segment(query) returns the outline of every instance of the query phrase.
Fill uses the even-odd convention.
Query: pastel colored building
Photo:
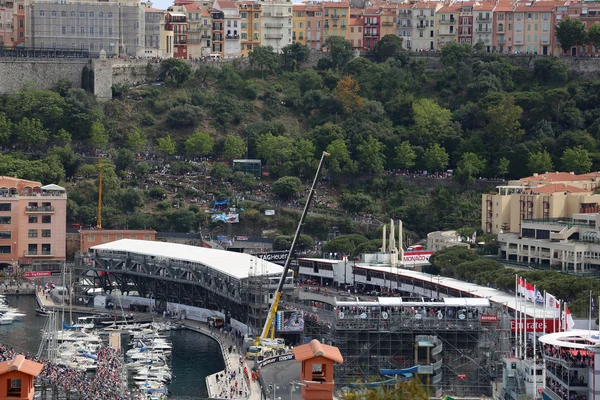
[[[209,56],[211,52],[210,39],[210,32],[212,23],[210,13],[202,8],[200,4],[188,4],[183,7],[187,15],[188,26],[187,29],[187,50],[189,59],[197,59],[203,57]]]
[[[25,0],[16,0],[13,5],[13,45],[17,45],[25,42],[25,29],[26,25],[25,6]]]
[[[323,2],[323,19],[324,23],[323,27],[324,31],[323,36],[324,40],[331,36],[337,36],[346,38],[348,24],[348,20],[350,13],[350,7],[348,1],[343,1],[339,2]]]
[[[35,392],[34,385],[34,381],[35,377],[39,376],[43,369],[44,365],[40,363],[25,359],[24,355],[16,355],[15,359],[8,361],[0,362],[0,400],[33,400]]]
[[[271,46],[275,52],[280,53],[285,46],[292,44],[292,19],[293,15],[292,8],[292,2],[283,0],[273,0],[275,1],[262,2],[261,35],[261,46]]]
[[[473,9],[475,22],[474,23],[474,35],[473,44],[483,43],[487,52],[491,52],[493,47],[492,40],[493,16],[493,11],[495,7],[495,3],[485,2],[487,3],[475,4]]]
[[[458,33],[458,39],[459,43],[473,44],[473,2],[460,2]]]
[[[437,2],[420,2],[415,4],[412,11],[412,20],[413,24],[412,35],[412,51],[429,51],[435,49],[436,41],[436,18],[435,14],[442,6],[442,4]]]
[[[218,9],[213,9],[209,10],[211,15],[212,25],[212,50],[211,54],[219,54],[223,59],[224,55],[224,35],[223,31],[224,27],[224,15],[222,11]]]
[[[441,8],[437,12],[437,48],[440,49],[447,44],[453,42],[458,42],[458,18],[460,5],[455,3]]]
[[[406,50],[411,50],[412,46],[412,12],[413,4],[397,4],[397,16],[396,29],[397,35],[403,39],[403,48]]]
[[[551,3],[545,6],[542,2],[540,5],[526,6],[523,5],[517,6],[514,12],[515,26],[514,40],[515,50],[518,53],[541,54],[547,55],[552,53],[551,49],[552,45],[551,41],[552,27],[552,11],[555,6]]]
[[[94,229],[83,229],[79,231],[80,243],[80,247],[79,251],[82,253],[88,253],[90,248],[97,245],[112,242],[119,240],[128,239],[154,241],[156,240],[156,231],[151,229],[143,230],[116,230]]]
[[[11,1],[0,4],[0,46],[8,46],[12,44],[14,38],[13,31],[13,7],[14,3]]]
[[[306,6],[306,31],[307,45],[312,49],[321,50],[323,43],[323,30],[322,26],[323,10],[321,4],[311,4]]]
[[[34,264],[53,265],[62,264],[66,258],[66,211],[67,197],[65,189],[57,185],[43,185],[39,182],[31,181],[8,177],[0,177],[0,264],[5,268],[9,265],[30,265]]]
[[[248,56],[249,54],[255,47],[260,45],[261,41],[260,37],[262,8],[260,2],[250,1],[238,2],[240,17],[241,47],[241,56]]]
[[[221,10],[223,17],[222,37],[223,49],[223,57],[227,59],[239,57],[241,53],[241,23],[239,9],[235,2],[227,0],[216,0],[213,5],[216,9]]]
[[[307,44],[306,39],[306,7],[303,5],[293,5],[292,8],[293,12],[292,27],[292,41],[295,43],[299,43],[305,45]]]
[[[381,10],[376,8],[369,8],[364,10],[363,15],[363,49],[368,50],[373,49],[376,44],[381,39],[380,32],[381,14]]]
[[[164,29],[173,33],[173,58],[188,59],[187,41],[187,30],[188,26],[187,15],[184,6],[172,6],[168,8],[165,19],[166,23]]]
[[[514,5],[509,1],[500,1],[496,6],[493,13],[492,36],[492,51],[502,54],[509,54],[513,52],[513,27],[514,23],[513,18]]]
[[[362,15],[355,17],[350,17],[349,27],[348,32],[346,38],[352,45],[352,49],[358,50],[362,49],[363,45],[363,26]]]
[[[396,9],[395,5],[387,5],[382,8],[381,19],[381,27],[380,31],[381,39],[387,35],[396,35],[396,26],[397,18]]]

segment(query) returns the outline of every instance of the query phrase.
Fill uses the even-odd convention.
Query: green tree
[[[368,212],[366,213],[372,212],[373,201],[372,197],[364,193],[357,193],[343,192],[340,198],[340,206],[344,209],[352,213]]]
[[[426,167],[429,172],[436,172],[445,170],[447,168],[449,161],[449,157],[445,149],[438,144],[434,143],[428,147],[424,154],[424,163]]]
[[[588,29],[587,34],[587,39],[594,47],[597,53],[600,47],[600,24],[595,23]]]
[[[298,194],[302,186],[301,182],[299,178],[294,176],[284,176],[273,183],[272,188],[273,193],[283,198],[289,198],[294,196]]]
[[[192,70],[190,65],[187,61],[176,58],[168,58],[162,60],[160,66],[160,77],[167,82],[171,82],[180,87],[188,80],[192,73]]]
[[[309,59],[310,51],[309,47],[300,43],[296,42],[292,44],[287,45],[282,48],[282,56],[284,67],[287,69],[294,70],[298,68],[302,63]]]
[[[305,69],[299,76],[299,87],[302,93],[305,93],[311,90],[320,90],[323,85],[323,81],[321,77],[318,72],[313,69]]]
[[[224,163],[220,162],[218,163],[214,163],[211,168],[210,172],[211,176],[211,178],[219,179],[220,180],[224,179],[228,179],[231,173],[230,168]]]
[[[326,152],[330,154],[327,161],[327,167],[331,172],[336,173],[350,173],[355,172],[356,165],[355,164],[351,157],[345,142],[341,139],[337,139],[330,143],[326,148]]]
[[[35,118],[31,119],[25,117],[15,125],[14,130],[18,141],[25,146],[33,146],[37,147],[46,143],[49,138],[49,134],[48,130],[44,128],[41,121]]]
[[[275,238],[273,244],[273,250],[281,251],[290,250],[293,238],[293,237],[288,235],[280,235]],[[296,251],[307,251],[311,250],[314,246],[314,240],[309,236],[305,234],[301,234],[298,238],[296,245]]]
[[[507,158],[503,157],[498,161],[498,163],[496,167],[496,176],[501,176],[503,179],[507,173],[508,175],[508,173],[510,162]]]
[[[331,240],[327,241],[323,247],[323,251],[327,253],[336,253],[339,255],[351,255],[358,246],[369,241],[367,238],[361,235],[357,234],[348,234],[346,235],[341,235]]]
[[[139,152],[143,151],[146,146],[147,142],[146,137],[142,131],[136,128],[135,128],[128,132],[126,139],[126,146],[130,149],[135,152]]]
[[[585,28],[585,24],[578,19],[567,18],[560,21],[555,28],[556,37],[564,53],[567,52],[574,46],[583,45],[586,41],[587,34]]]
[[[502,95],[490,104],[485,112],[485,116],[488,121],[485,128],[485,135],[488,142],[495,144],[498,148],[505,147],[509,147],[521,141],[524,131],[521,127],[520,120],[523,110],[520,106],[514,104],[514,99],[512,96]]]
[[[412,107],[413,113],[414,126],[411,142],[416,144],[425,145],[432,142],[441,142],[446,137],[455,135],[456,129],[452,120],[452,114],[449,109],[442,108],[431,99],[419,99],[413,103]]]
[[[130,188],[121,191],[119,200],[120,204],[122,210],[126,212],[134,212],[140,207],[144,206],[143,197],[141,191],[138,189]]]
[[[455,66],[457,63],[462,62],[466,59],[472,56],[473,50],[470,44],[466,43],[461,43],[451,42],[442,47],[441,56],[442,63],[446,66]]]
[[[385,164],[385,156],[383,151],[385,147],[383,143],[371,136],[369,137],[357,146],[357,159],[361,169],[366,172],[370,172],[377,175],[383,173]]]
[[[350,113],[357,112],[364,107],[365,101],[359,94],[360,89],[358,83],[350,75],[346,75],[340,80],[339,80],[335,89],[335,96],[341,103],[347,112]]]
[[[195,106],[188,104],[172,107],[167,114],[166,122],[168,126],[175,128],[189,127],[196,126],[204,117],[204,113],[201,107]]]
[[[52,142],[55,144],[59,146],[65,146],[70,144],[72,140],[72,136],[65,129],[61,128],[62,129],[59,129],[57,133],[53,135],[53,137]],[[0,121],[0,133],[1,131],[1,123]],[[0,139],[1,137],[1,132],[0,134]]]
[[[165,137],[161,137],[157,139],[157,150],[163,154],[166,155],[172,155],[176,153],[176,143],[172,138],[170,134]]]
[[[5,145],[9,143],[12,133],[13,129],[13,125],[10,119],[4,113],[0,113],[0,144]]]
[[[241,158],[245,155],[247,149],[245,141],[241,138],[237,136],[232,135],[228,135],[225,140],[223,147],[223,157],[227,160],[231,160]]]
[[[552,171],[553,167],[552,161],[551,157],[549,153],[545,151],[538,152],[533,152],[529,154],[527,165],[530,174],[537,173],[542,173],[548,171]]]
[[[475,176],[482,173],[485,167],[485,161],[476,154],[471,152],[467,152],[463,154],[463,155],[457,166],[455,173],[455,179],[462,184],[471,184],[475,182]]]
[[[106,149],[109,141],[109,137],[105,129],[104,125],[100,122],[94,122],[91,127],[90,132],[90,136],[88,140],[89,145],[93,148],[100,149]]]
[[[575,172],[577,174],[586,173],[590,171],[592,167],[592,160],[590,159],[589,152],[581,147],[577,147],[573,148],[569,148],[564,151],[561,158],[562,165],[564,170],[571,172]]]
[[[330,52],[333,68],[344,68],[352,58],[352,45],[350,42],[339,36],[329,36],[325,41],[323,46]]]
[[[150,166],[146,161],[143,161],[136,164],[134,171],[139,180],[145,180],[150,172],[151,171],[151,167]]]
[[[395,147],[394,151],[396,155],[394,161],[397,167],[401,169],[406,169],[408,170],[415,166],[416,154],[408,141],[403,141],[400,145]]]
[[[256,148],[257,154],[267,165],[274,165],[281,164],[290,160],[293,148],[293,142],[288,136],[274,136],[269,132],[259,136],[256,141]]]
[[[566,82],[568,78],[569,70],[565,63],[558,59],[553,57],[540,57],[535,60],[534,69],[534,74],[535,79],[544,84],[561,84]]]
[[[250,65],[258,67],[260,71],[264,73],[265,69],[271,72],[277,67],[278,61],[278,55],[274,51],[273,46],[255,46],[249,54],[249,59]]]
[[[159,201],[164,199],[167,197],[167,193],[165,189],[159,186],[155,186],[149,190],[148,195],[152,200]]]
[[[398,59],[407,57],[403,48],[403,39],[396,35],[391,34],[387,34],[378,42],[376,44],[373,50],[374,55],[375,54],[377,61],[381,62],[385,61],[390,58]]]
[[[207,132],[197,131],[186,140],[185,145],[186,153],[191,156],[200,157],[206,156],[212,153],[215,142],[214,138]]]

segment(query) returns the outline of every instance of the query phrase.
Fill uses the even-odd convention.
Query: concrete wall
[[[2,58],[0,61],[0,93],[12,93],[21,90],[26,84],[31,83],[42,89],[48,89],[52,87],[60,80],[67,80],[73,84],[73,87],[81,88],[81,73],[85,65],[89,65],[89,60],[85,59],[59,59],[49,60],[37,59],[33,61],[29,59]]]

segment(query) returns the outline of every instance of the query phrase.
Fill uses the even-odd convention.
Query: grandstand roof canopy
[[[134,253],[148,256],[201,264],[224,274],[240,279],[245,279],[252,275],[281,275],[283,267],[247,254],[173,243],[128,239],[119,240],[91,247],[93,251],[108,251]]]
[[[598,344],[600,342],[597,330],[592,330],[592,331],[577,329],[566,331],[567,332],[557,332],[541,336],[538,340],[542,343],[554,346],[573,349],[587,349]]]
[[[445,298],[440,301],[425,301],[421,302],[415,301],[405,301],[399,297],[378,297],[376,301],[372,300],[368,301],[348,301],[346,300],[338,301],[336,297],[335,306],[355,306],[372,307],[383,306],[387,307],[392,306],[404,306],[408,307],[421,306],[435,306],[458,307],[490,307],[490,301],[487,299],[474,297],[472,298]]]
[[[476,297],[489,299],[492,302],[502,304],[513,310],[520,307],[523,311],[526,302],[526,314],[530,317],[534,317],[534,306],[536,319],[542,319],[545,313],[546,319],[557,319],[558,317],[554,311],[545,309],[543,304],[535,304],[530,301],[520,301],[515,308],[515,294],[508,293],[501,290],[463,281],[457,279],[429,274],[401,268],[392,268],[389,266],[382,266],[366,264],[357,264],[356,267],[385,273],[414,279],[434,285],[439,285],[441,289],[445,287],[457,291],[462,292],[466,298]],[[440,297],[447,297],[441,290]]]

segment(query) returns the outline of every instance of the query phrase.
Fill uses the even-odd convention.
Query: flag
[[[567,305],[565,303],[565,331],[569,331],[569,330],[573,329],[574,325],[574,321],[570,312]]]
[[[535,291],[535,303],[543,305],[545,302],[544,296],[540,290],[536,288]]]
[[[594,312],[594,299],[595,298],[591,297],[591,311],[593,315]]]
[[[518,294],[525,296],[525,280],[520,277],[518,277]]]
[[[549,310],[554,311],[555,315],[555,317],[558,316],[560,309],[560,305],[556,298],[552,295],[548,293],[546,293],[545,306],[545,308]]]
[[[473,244],[476,244],[476,232],[474,232],[474,233],[471,240]]]
[[[525,281],[525,294],[524,294],[527,299],[531,301],[535,301],[535,290],[534,286],[530,283]]]

